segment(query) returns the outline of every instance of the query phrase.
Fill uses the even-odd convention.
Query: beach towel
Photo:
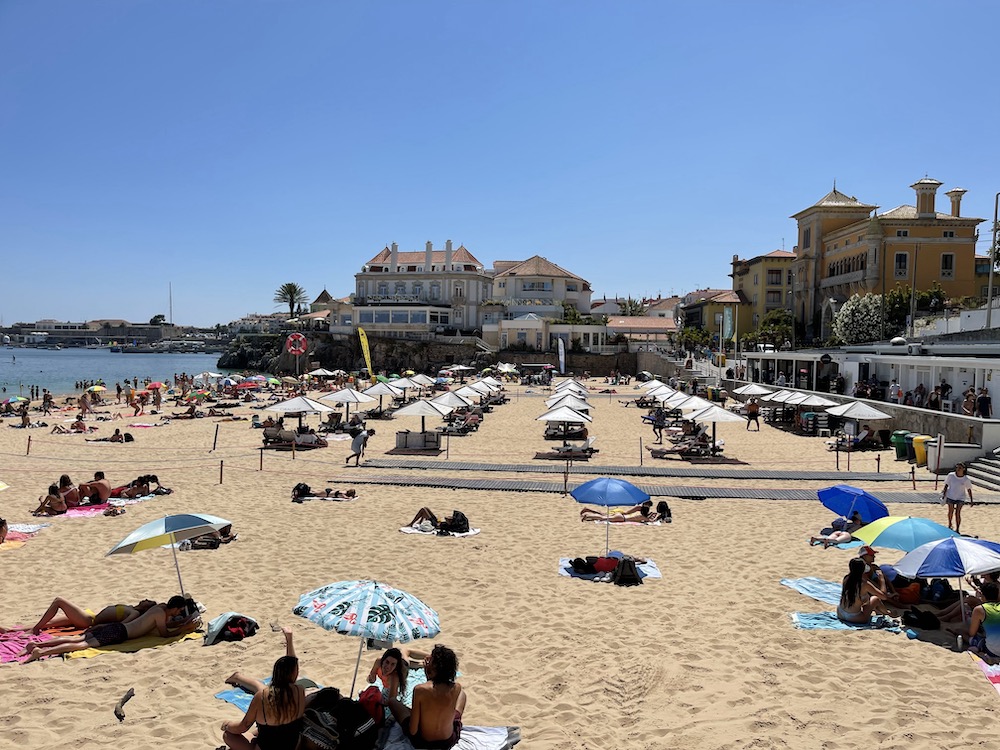
[[[249,707],[252,700],[253,695],[239,687],[234,687],[215,694],[215,698],[222,700],[235,706],[245,713]],[[309,678],[303,677],[295,682],[303,688],[323,688]],[[272,678],[268,677],[261,680],[265,685],[270,684]]]
[[[987,663],[976,654],[968,650],[967,653],[981,670],[988,681],[992,685],[996,691],[1000,694],[1000,665],[991,665]]]
[[[463,726],[459,742],[454,746],[454,750],[508,750],[520,742],[520,731],[518,727],[497,727]],[[399,724],[395,724],[390,728],[383,750],[413,750],[413,746],[403,733]]]
[[[297,501],[309,501],[314,500],[321,501],[350,502],[359,499],[361,495],[356,495],[353,497],[315,496],[308,496],[297,498]]]
[[[104,503],[96,505],[91,505],[68,509],[66,513],[61,516],[67,518],[77,518],[90,517],[102,515],[107,510],[111,507],[108,503]]]
[[[30,631],[11,631],[0,635],[0,663],[24,662],[29,656],[17,656],[23,651],[25,647],[31,644],[41,644],[56,637],[78,634],[84,631],[77,629],[69,628],[60,630],[48,630],[36,635],[31,634]]]
[[[21,539],[14,539],[12,534],[9,534],[3,544],[0,544],[0,551],[17,549],[25,545],[26,541]]]
[[[880,627],[877,622],[892,622],[881,616],[872,619],[869,623],[857,624],[846,623],[840,620],[834,612],[810,613],[797,612],[789,614],[796,629],[811,630],[884,630],[895,633],[901,632],[899,628],[894,626],[888,627]]]
[[[426,531],[410,526],[404,526],[399,529],[400,532],[408,534],[414,534],[432,536],[439,536],[437,530],[431,531]],[[449,532],[448,534],[440,536],[454,537],[465,537],[477,535],[482,531],[477,528],[470,528],[469,532],[457,533]]]
[[[188,640],[201,638],[203,634],[195,632],[165,638],[153,635],[145,636],[127,641],[123,643],[95,648],[89,648],[64,654],[66,659],[89,658],[112,652],[131,653],[148,648],[156,648]]]
[[[30,524],[24,524],[15,523],[7,525],[9,532],[16,532],[31,535],[36,533],[42,529],[51,526],[51,523]]]
[[[840,584],[813,577],[793,579],[782,579],[780,583],[818,601],[834,606],[839,603],[842,589]]]
[[[611,525],[618,526],[622,525],[645,526],[662,526],[666,524],[659,520],[651,522],[646,522],[628,521],[612,523],[606,520],[599,520],[595,519],[589,523],[605,525]]]
[[[571,558],[560,558],[559,563],[559,576],[579,578],[587,580],[592,580],[599,574],[593,573],[579,573],[574,570],[570,563]],[[643,564],[635,563],[640,579],[650,578],[651,579],[657,579],[662,578],[662,574],[653,560],[648,560]],[[610,556],[621,556],[621,553],[617,553],[611,552]]]

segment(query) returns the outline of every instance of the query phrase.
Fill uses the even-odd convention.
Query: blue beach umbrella
[[[908,552],[922,545],[951,537],[958,537],[958,533],[942,525],[925,518],[887,516],[879,519],[855,531],[852,535],[870,545],[892,548]]]
[[[365,639],[369,638],[385,641],[405,643],[420,638],[432,638],[440,632],[440,619],[436,612],[420,600],[410,594],[373,580],[356,580],[333,583],[303,594],[292,612],[319,625],[325,629],[360,638],[358,657],[351,689],[352,697]]]
[[[615,478],[601,477],[589,481],[573,489],[570,494],[579,503],[605,506],[609,517],[611,506],[621,506],[638,504],[650,499],[649,494],[627,481]],[[609,536],[610,522],[606,526],[606,555],[609,548]]]
[[[869,523],[875,520],[889,516],[887,508],[880,500],[863,489],[847,485],[837,485],[818,491],[818,496],[823,506],[846,518],[850,518],[854,512],[858,512],[863,522]]]

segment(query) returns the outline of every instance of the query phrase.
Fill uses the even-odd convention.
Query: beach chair
[[[567,455],[568,457],[581,456],[588,457],[599,450],[592,447],[596,441],[596,437],[589,437],[581,444],[569,444],[561,446],[556,446],[554,449],[556,453]]]
[[[279,433],[282,431],[276,426],[263,428],[262,438],[265,445],[279,441]]]

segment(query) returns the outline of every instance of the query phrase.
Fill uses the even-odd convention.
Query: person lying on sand
[[[55,425],[49,434],[76,434],[88,432],[88,428],[83,420],[83,416],[79,415],[77,419],[68,428],[61,425]]]
[[[46,628],[89,628],[96,625],[118,622],[129,622],[137,618],[157,604],[154,600],[145,599],[133,606],[121,604],[107,606],[95,615],[91,615],[83,608],[61,597],[56,597],[37,623],[29,629],[23,628],[0,628],[0,633],[21,630],[27,630],[36,635]],[[60,617],[59,612],[63,613]]]
[[[58,485],[53,484],[48,487],[48,494],[39,498],[39,506],[30,512],[35,516],[48,515],[61,515],[66,513],[68,509],[66,502],[60,493]]]
[[[240,687],[254,695],[242,720],[238,722],[224,721],[221,726],[226,746],[235,750],[280,750],[297,747],[306,703],[305,689],[295,683],[299,676],[299,662],[295,654],[292,631],[286,627],[282,627],[286,648],[286,655],[278,659],[273,666],[271,682],[268,686],[237,671],[225,683]],[[257,735],[253,742],[243,735],[257,723]]]
[[[656,510],[652,510],[652,500],[647,500],[642,503],[609,516],[606,512],[586,507],[580,510],[581,521],[606,521],[612,523],[623,523],[627,522],[640,523],[652,523],[658,521],[668,522],[672,519],[668,504],[664,501],[659,501],[656,506]]]
[[[171,416],[175,419],[194,419],[200,416],[194,403],[188,409],[180,413],[173,412]]]
[[[451,648],[438,644],[424,660],[424,669],[429,681],[413,687],[412,709],[407,707],[392,695],[387,697],[388,708],[415,749],[423,748],[447,750],[455,746],[460,739],[462,727],[462,715],[466,709],[467,698],[460,684],[455,681],[458,669],[458,660]]]
[[[232,532],[232,523],[217,531],[213,531],[193,538],[182,543],[182,549],[216,549],[222,544],[227,544],[238,539],[238,534]]]
[[[196,605],[192,600],[175,595],[165,604],[158,604],[150,608],[139,617],[128,622],[114,622],[92,626],[79,635],[53,639],[42,646],[30,644],[23,653],[29,655],[29,662],[56,655],[92,648],[121,644],[156,632],[161,637],[169,637],[196,631],[201,624]],[[172,619],[185,616],[185,620],[172,627]]]
[[[114,432],[111,436],[94,439],[87,438],[85,442],[109,442],[120,443],[124,442],[124,437],[119,429],[116,428]]]
[[[427,507],[421,507],[408,526],[427,532],[434,530],[441,532],[458,533],[465,533],[470,531],[468,518],[460,511],[454,510],[452,514],[441,520]]]

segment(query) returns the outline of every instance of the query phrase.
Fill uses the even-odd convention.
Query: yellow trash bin
[[[935,438],[929,435],[917,435],[913,437],[913,444],[916,461],[916,466],[926,466],[927,462],[927,455],[926,442]]]

